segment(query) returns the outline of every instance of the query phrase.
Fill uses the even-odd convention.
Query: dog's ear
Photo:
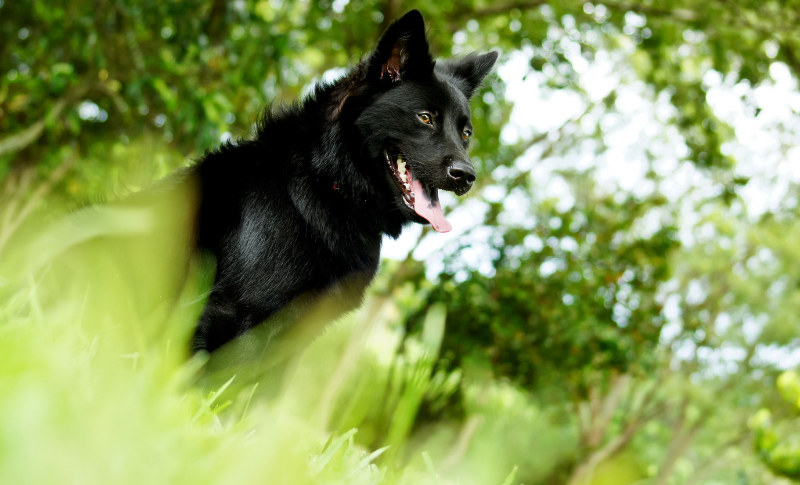
[[[429,51],[429,46],[426,38],[424,21],[420,11],[412,10],[390,25],[379,41],[376,48],[369,57],[369,72],[372,79],[381,79],[385,82],[396,82],[406,78],[420,77],[432,74],[434,61]]]
[[[498,57],[497,51],[492,51],[482,55],[472,53],[462,58],[445,61],[437,64],[436,66],[439,71],[449,76],[455,80],[457,85],[465,94],[467,98],[471,98],[475,91],[484,79],[489,73],[494,65]]]

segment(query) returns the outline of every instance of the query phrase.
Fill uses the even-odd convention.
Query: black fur
[[[189,172],[199,187],[198,246],[215,254],[217,270],[213,289],[194,336],[193,349],[212,351],[264,321],[273,336],[305,314],[313,302],[324,297],[335,306],[335,314],[356,307],[378,267],[382,233],[396,238],[408,222],[426,222],[402,202],[401,193],[384,159],[384,149],[401,150],[416,178],[441,189],[464,193],[470,186],[447,174],[457,164],[469,173],[471,166],[461,134],[465,128],[471,129],[468,99],[496,62],[495,52],[435,64],[429,52],[422,15],[414,10],[390,26],[372,53],[336,83],[317,85],[313,95],[293,106],[266,112],[253,139],[225,144],[202,158]],[[423,124],[417,114],[423,110],[434,114],[433,125]]]

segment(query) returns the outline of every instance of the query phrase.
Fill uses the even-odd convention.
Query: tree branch
[[[211,7],[205,26],[204,31],[212,44],[217,44],[223,41],[225,24],[226,4],[225,0],[214,0]]]
[[[592,434],[588,436],[588,443],[596,445],[600,443],[607,431],[613,417],[619,406],[624,391],[629,385],[631,378],[629,374],[624,374],[616,378],[609,393],[604,400],[591,430]]]
[[[665,408],[663,403],[656,406],[648,412],[644,412],[639,416],[633,420],[629,421],[622,433],[614,437],[602,447],[590,453],[573,471],[566,485],[588,485],[593,478],[596,467],[603,462],[622,451],[631,441],[642,426],[657,416]]]
[[[654,481],[654,485],[666,485],[671,477],[677,461],[684,453],[693,439],[700,427],[697,422],[687,430],[685,426],[687,416],[688,398],[684,398],[680,407],[679,415],[673,427],[673,435],[668,446],[666,456],[664,460],[659,468],[658,473]]]
[[[676,9],[672,10],[659,8],[640,4],[614,3],[605,5],[608,7],[620,11],[631,11],[653,16],[665,17],[669,17],[676,20],[685,21],[693,21],[699,19],[698,15],[693,11],[686,9]]]
[[[383,18],[379,35],[382,35],[383,33],[388,27],[399,15],[401,11],[401,4],[402,0],[385,0],[384,5],[382,10]]]
[[[65,108],[88,91],[89,86],[81,86],[70,91],[62,97],[57,100],[47,114],[27,128],[4,138],[0,139],[0,156],[16,152],[25,148],[37,140],[42,135],[47,124],[59,116]]]
[[[73,155],[53,170],[47,180],[39,186],[29,198],[22,208],[17,213],[16,209],[18,202],[22,200],[25,192],[33,179],[33,169],[22,175],[13,200],[9,205],[4,208],[2,222],[0,225],[0,254],[11,237],[25,220],[31,213],[39,202],[45,198],[55,184],[61,180],[68,171],[74,164],[77,157]]]
[[[479,16],[495,15],[507,12],[514,9],[524,10],[526,9],[535,8],[548,3],[546,0],[531,0],[529,1],[519,1],[501,5],[497,5],[476,9],[470,12],[464,12],[468,15]]]
[[[79,85],[67,91],[62,97],[57,99],[48,112],[40,119],[28,127],[21,130],[0,140],[0,156],[10,154],[21,150],[32,144],[43,134],[46,127],[62,114],[65,109],[84,96],[91,90],[96,90],[110,98],[118,111],[123,112],[127,109],[127,105],[122,97],[107,83],[102,82],[92,83],[82,81]]]
[[[794,73],[796,77],[800,79],[800,61],[794,51],[792,47],[787,42],[783,41],[779,43],[780,52],[782,52],[784,59]]]
[[[590,484],[595,470],[598,465],[621,451],[632,439],[641,427],[651,418],[635,420],[627,425],[622,434],[616,436],[601,448],[589,454],[585,460],[575,468],[566,485],[585,485]]]
[[[749,435],[749,430],[745,427],[737,436],[716,448],[710,455],[712,458],[694,469],[695,470],[682,485],[693,485],[698,484],[710,474],[710,473],[726,461],[725,452],[729,448],[739,444],[746,440]]]

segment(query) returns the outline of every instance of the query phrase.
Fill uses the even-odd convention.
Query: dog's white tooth
[[[407,176],[404,170],[400,175],[401,180],[405,183],[406,181],[407,183]]]
[[[410,191],[411,189],[411,188],[410,184],[406,183],[405,182],[404,187],[407,188],[405,189]]]

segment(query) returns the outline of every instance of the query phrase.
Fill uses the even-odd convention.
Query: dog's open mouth
[[[399,153],[391,155],[386,149],[384,153],[386,161],[394,177],[395,182],[401,191],[403,202],[418,215],[428,221],[435,230],[440,233],[449,232],[452,228],[451,224],[445,219],[438,197],[438,189],[428,184],[424,184],[419,180],[414,178],[412,172],[403,155]]]

